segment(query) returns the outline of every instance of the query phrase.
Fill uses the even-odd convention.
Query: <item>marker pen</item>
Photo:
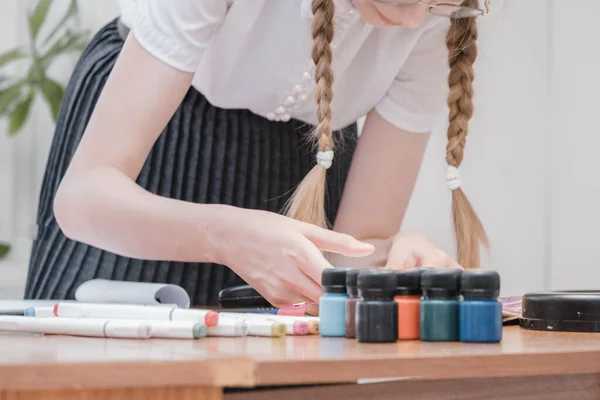
[[[308,319],[310,318],[302,317],[272,315],[245,313],[239,313],[219,312],[219,318],[231,318],[251,320],[268,320],[285,324],[287,335],[306,335],[310,333],[311,327],[314,330],[315,321]],[[318,333],[318,322],[316,322],[316,329]]]
[[[155,338],[178,339],[199,339],[207,336],[207,328],[205,324],[192,321],[146,321],[152,328],[152,337]]]
[[[134,319],[139,320],[189,321],[202,322],[208,326],[213,326],[218,324],[218,313],[208,310],[183,309],[172,307],[111,304],[69,303],[59,303],[54,306],[54,314],[59,317],[78,318]]]
[[[271,319],[262,318],[254,316],[254,317],[249,314],[236,314],[222,315],[225,313],[220,313],[220,320],[219,324],[224,321],[242,321],[246,323],[248,328],[247,335],[249,336],[278,337],[285,336],[287,332],[286,324],[281,322],[275,321]]]
[[[319,326],[320,324],[318,319],[316,320],[310,320],[308,326],[309,334],[314,335],[320,334],[319,333]]]
[[[227,320],[219,321],[219,325],[208,327],[207,332],[207,336],[212,337],[242,337],[248,335],[248,326],[247,322],[243,320],[238,320],[231,319]]]
[[[146,339],[152,337],[152,328],[149,323],[142,321],[110,320],[103,319],[37,318],[26,317],[0,316],[0,331],[23,332],[29,332],[49,334],[78,336],[95,337],[125,338]]]
[[[54,307],[31,307],[24,310],[24,316],[34,317],[41,318],[56,318],[56,315],[54,313]]]

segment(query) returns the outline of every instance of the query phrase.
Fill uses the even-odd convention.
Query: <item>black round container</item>
[[[520,320],[520,326],[526,329],[546,331],[581,332],[600,332],[600,291],[549,291],[529,293],[524,296],[522,302],[522,316]]]
[[[322,289],[324,293],[341,294],[346,293],[346,275],[349,269],[345,268],[329,268],[322,271]]]
[[[394,299],[397,280],[394,272],[386,270],[367,270],[360,273],[357,279],[357,285],[360,298],[356,305],[355,315],[356,331],[356,338],[358,342],[373,343],[385,343],[396,342],[398,339],[398,306]]]

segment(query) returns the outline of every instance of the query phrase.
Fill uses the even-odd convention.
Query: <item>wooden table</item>
[[[180,400],[219,399],[261,399],[276,396],[286,400],[321,398],[326,399],[504,399],[600,399],[600,334],[571,334],[534,332],[507,326],[502,344],[469,345],[458,343],[399,342],[387,345],[359,344],[352,340],[312,337],[288,337],[280,339],[254,338],[210,338],[197,341],[178,340],[150,340],[146,341],[48,336],[0,335],[0,400],[130,399],[135,400],[174,399]]]

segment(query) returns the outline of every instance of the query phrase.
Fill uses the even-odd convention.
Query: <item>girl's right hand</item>
[[[323,270],[332,267],[321,252],[329,252],[354,257],[369,256],[374,250],[374,246],[359,241],[350,236],[321,228],[270,212],[243,209],[231,207],[226,212],[224,228],[218,236],[221,242],[214,244],[217,249],[217,262],[229,267],[275,306],[289,305],[300,302],[318,302],[321,292],[321,275]]]

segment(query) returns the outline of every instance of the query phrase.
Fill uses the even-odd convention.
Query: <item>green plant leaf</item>
[[[9,135],[13,135],[17,133],[24,125],[29,115],[30,111],[31,105],[34,99],[34,92],[30,92],[26,99],[20,102],[13,110],[10,116],[9,131]]]
[[[81,46],[81,41],[87,41],[87,36],[83,34],[74,34],[67,31],[62,37],[55,42],[41,58],[42,64],[44,69],[47,69],[52,60],[56,57],[62,55],[71,51],[79,51]]]
[[[42,44],[47,45],[54,36],[64,27],[68,20],[75,16],[78,12],[78,4],[77,0],[71,0],[71,2],[68,9],[59,22],[52,30],[46,38]]]
[[[61,84],[49,78],[42,79],[40,86],[41,90],[44,97],[48,103],[51,109],[54,121],[56,121],[59,113],[62,100],[64,92],[64,89]]]
[[[0,117],[4,116],[10,109],[12,104],[20,98],[22,90],[24,83],[22,82],[18,82],[14,84],[1,91],[0,92]]]
[[[53,0],[39,0],[36,7],[33,12],[29,16],[29,28],[32,41],[35,42],[42,26],[46,19],[49,9],[52,4]]]
[[[9,253],[11,249],[11,246],[7,244],[3,243],[0,243],[0,259],[4,259]]]
[[[17,48],[0,54],[0,67],[2,67],[12,62],[25,58],[26,54],[19,48]]]

